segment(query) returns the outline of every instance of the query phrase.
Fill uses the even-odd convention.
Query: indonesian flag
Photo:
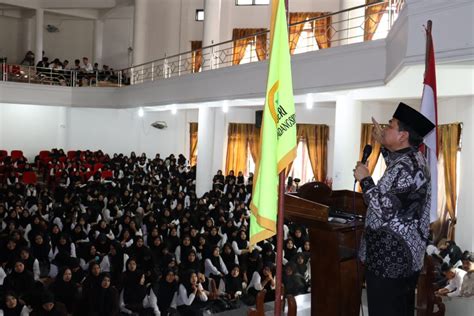
[[[426,64],[424,78],[424,86],[421,104],[421,113],[430,120],[436,127],[424,138],[425,152],[430,168],[431,176],[431,201],[430,222],[435,222],[438,218],[438,169],[437,171],[438,158],[437,125],[438,127],[437,110],[437,99],[435,61],[432,37],[431,32],[431,28],[426,29],[427,37]],[[431,20],[427,23],[431,24]]]

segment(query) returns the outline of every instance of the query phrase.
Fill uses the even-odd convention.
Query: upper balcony
[[[404,6],[402,1],[391,1],[355,7],[350,9],[318,16],[295,17],[301,22],[292,23],[289,28],[294,90],[298,103],[298,96],[308,93],[314,94],[315,100],[333,101],[338,93],[352,90],[359,99],[410,97],[419,97],[424,61],[424,37],[423,26],[429,18],[433,21],[433,32],[439,76],[446,84],[439,84],[439,95],[455,95],[472,94],[472,73],[474,40],[472,24],[474,5],[471,1],[438,1],[408,0]],[[202,102],[225,100],[247,99],[249,103],[262,104],[258,98],[264,97],[269,43],[268,31],[256,34],[179,54],[118,71],[104,84],[104,74],[83,74],[72,71],[58,71],[3,64],[0,88],[0,103],[13,103],[120,108],[143,106],[159,106],[176,104],[183,107]],[[31,83],[43,83],[33,87]]]

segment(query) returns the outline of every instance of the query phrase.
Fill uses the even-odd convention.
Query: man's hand
[[[374,129],[372,131],[372,136],[376,142],[377,141],[378,143],[382,143],[383,137],[383,130],[379,123],[372,117],[372,121],[374,125]]]
[[[359,181],[371,175],[368,169],[368,162],[365,163],[367,164],[363,164],[359,161],[356,165],[354,171],[354,178],[358,181]]]

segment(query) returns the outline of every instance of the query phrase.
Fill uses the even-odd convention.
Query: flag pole
[[[279,175],[278,205],[277,226],[277,242],[276,265],[276,279],[274,315],[279,316],[282,314],[282,272],[283,264],[282,260],[283,254],[283,242],[284,206],[285,181],[286,175],[286,169],[283,169]],[[286,17],[288,28],[289,26],[289,0],[285,0]]]
[[[276,316],[280,316],[282,311],[282,272],[283,242],[283,238],[284,208],[284,201],[285,181],[286,169],[282,170],[279,175],[278,205],[277,226],[277,243],[276,266],[275,298],[274,315]]]
[[[428,36],[426,42],[425,61],[425,73],[428,68],[429,56],[429,50],[431,46],[431,41]],[[428,20],[426,30],[427,34],[431,34],[432,28],[432,20]]]

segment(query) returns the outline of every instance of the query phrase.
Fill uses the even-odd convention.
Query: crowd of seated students
[[[446,297],[474,297],[474,253],[467,250],[463,252],[455,242],[449,240],[443,239],[438,242],[437,246],[433,245],[429,245],[427,249],[427,254],[431,256],[436,264],[437,270],[436,287],[438,288],[435,293],[437,296]]]
[[[112,68],[104,64],[101,69],[98,63],[91,64],[88,57],[82,57],[82,64],[80,59],[75,59],[74,64],[71,66],[68,60],[61,61],[60,59],[56,58],[51,60],[43,53],[43,58],[36,65],[36,69],[37,75],[41,78],[48,78],[59,84],[72,85],[72,80],[76,80],[75,84],[80,85],[96,83],[98,81],[118,82],[118,77]],[[35,66],[34,62],[35,56],[33,52],[28,51],[20,64],[26,66]],[[75,76],[72,76],[72,71],[75,71]]]
[[[195,191],[195,167],[189,167],[183,155],[161,158],[159,154],[151,159],[145,156],[115,154],[111,157],[101,152],[52,150],[41,152],[30,165],[25,157],[1,157],[0,162],[8,174],[0,184],[0,310],[6,315],[165,315],[176,313],[183,315],[200,315],[207,310],[216,312],[254,303],[256,292],[267,289],[267,300],[274,300],[275,278],[275,238],[262,242],[250,253],[248,240],[249,210],[252,188],[252,175],[246,180],[240,171],[236,177],[232,171],[226,177],[219,170],[212,180],[212,190],[197,198]],[[285,227],[284,284],[286,293],[296,295],[308,292],[310,272],[308,263],[310,251],[306,228],[287,223]],[[36,184],[23,184],[21,173],[33,169],[41,180]]]

